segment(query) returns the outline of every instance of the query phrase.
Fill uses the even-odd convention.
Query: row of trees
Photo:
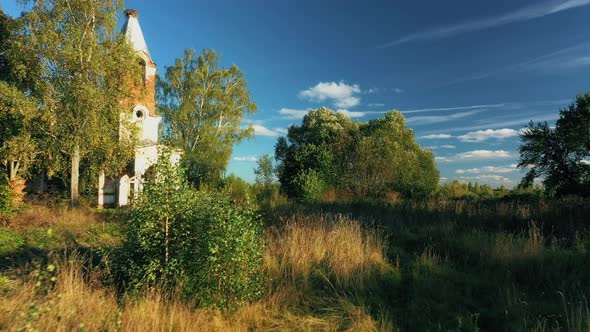
[[[432,152],[419,146],[415,141],[413,130],[406,127],[405,119],[400,112],[394,111],[387,113],[381,118],[364,123],[354,122],[347,117],[326,108],[309,111],[300,126],[291,126],[286,137],[280,137],[275,147],[278,176],[282,189],[289,197],[303,199],[317,199],[327,191],[342,191],[357,197],[382,198],[385,194],[394,192],[413,197],[426,196],[438,187],[439,175]]]

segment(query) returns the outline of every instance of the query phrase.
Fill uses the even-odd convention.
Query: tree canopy
[[[402,113],[395,111],[388,112],[384,117],[364,123],[354,122],[344,115],[325,108],[309,111],[300,126],[290,126],[287,137],[280,137],[275,147],[275,155],[278,162],[278,172],[282,190],[290,197],[301,198],[316,198],[325,190],[339,190],[348,192],[357,197],[381,197],[388,192],[396,192],[409,196],[419,196],[426,195],[435,190],[439,180],[439,175],[431,152],[420,147],[415,141],[413,131],[407,128]]]
[[[136,61],[134,52],[128,42],[116,31],[118,13],[123,2],[119,0],[79,0],[74,2],[65,0],[31,0],[34,6],[31,11],[24,14],[22,26],[16,37],[15,52],[33,57],[39,68],[34,84],[35,92],[39,98],[42,124],[37,127],[47,138],[50,172],[70,175],[71,201],[75,204],[78,199],[78,190],[80,162],[112,174],[120,171],[127,163],[132,151],[130,142],[119,139],[121,101],[130,96],[130,80],[139,79],[133,70]]]
[[[183,163],[190,181],[196,186],[220,180],[231,156],[233,145],[252,135],[254,130],[250,127],[244,129],[241,125],[244,115],[256,112],[257,106],[252,100],[243,72],[235,65],[225,68],[220,65],[220,57],[212,50],[205,50],[198,58],[194,51],[188,49],[182,58],[177,59],[174,65],[167,68],[164,77],[158,80],[157,89],[158,108],[164,117],[165,129],[164,134],[172,144],[184,150]]]
[[[519,168],[528,170],[521,183],[523,187],[531,186],[536,178],[542,178],[547,191],[552,191],[559,195],[568,194],[575,194],[590,195],[590,93],[586,93],[577,96],[574,102],[568,107],[560,111],[560,116],[553,128],[546,122],[536,124],[532,122],[522,131],[521,138],[522,144],[519,148],[520,155]]]

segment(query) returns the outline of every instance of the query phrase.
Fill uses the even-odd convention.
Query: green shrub
[[[183,288],[184,294],[196,296],[202,306],[213,306],[224,309],[234,309],[246,302],[258,299],[262,294],[263,275],[262,270],[262,255],[264,248],[264,242],[262,234],[262,225],[259,215],[253,210],[244,206],[237,206],[231,201],[220,195],[200,195],[195,201],[194,209],[199,235],[194,244],[194,249],[188,252],[186,260],[192,274],[186,281]]]
[[[240,204],[249,204],[254,196],[253,191],[252,185],[247,182],[241,178],[233,174],[232,174],[223,179],[223,192],[231,198],[235,203]]]
[[[305,201],[319,201],[325,189],[325,184],[320,175],[317,171],[313,170],[309,170],[298,174],[294,180],[295,186],[300,193],[299,197]]]
[[[121,252],[123,256],[116,269],[121,272],[122,279],[133,291],[148,287],[162,287],[169,290],[181,290],[183,297],[189,300],[196,300],[199,305],[224,309],[233,309],[245,302],[256,299],[262,294],[262,254],[264,249],[260,218],[253,210],[245,206],[238,206],[227,196],[193,191],[184,180],[182,170],[171,165],[168,156],[164,155],[155,167],[154,181],[146,183],[137,205],[132,209],[126,240]]]
[[[8,181],[6,174],[1,174],[0,177],[0,219],[5,218],[10,216],[14,214],[12,203],[13,199],[11,190]]]

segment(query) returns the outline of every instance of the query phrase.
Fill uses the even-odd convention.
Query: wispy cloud
[[[448,134],[430,134],[432,135],[427,135],[419,137],[422,139],[448,139],[453,137],[452,135]]]
[[[552,112],[551,114],[534,116],[526,117],[522,117],[512,120],[500,121],[500,122],[490,119],[490,121],[477,125],[459,127],[447,128],[441,130],[437,130],[429,131],[432,135],[440,132],[450,133],[466,131],[479,130],[489,128],[497,128],[515,126],[523,126],[527,125],[531,121],[536,122],[551,121],[555,120],[559,118],[559,114],[554,114],[557,112]]]
[[[253,126],[255,133],[257,136],[261,136],[276,137],[285,134],[288,130],[284,128],[272,128],[272,129],[259,124],[254,124],[251,126]]]
[[[497,159],[505,159],[512,158],[515,156],[508,151],[502,150],[474,150],[470,151],[454,154],[456,155],[446,157],[442,156],[435,157],[435,160],[441,162],[467,161],[475,161]]]
[[[366,105],[369,107],[382,107],[386,105],[383,103],[370,103]]]
[[[546,0],[521,8],[510,13],[469,21],[453,25],[439,27],[432,29],[404,36],[388,43],[378,46],[380,48],[387,48],[411,42],[423,40],[433,40],[452,37],[457,35],[505,25],[517,22],[521,22],[543,17],[574,8],[589,5],[590,0],[568,0],[564,1],[552,0]]]
[[[350,85],[342,81],[338,82],[321,82],[312,87],[299,93],[299,97],[314,102],[321,102],[329,100],[338,108],[350,108],[360,104],[361,99],[355,95],[361,93],[361,89],[360,86],[356,84]]]
[[[418,116],[409,117],[406,119],[407,123],[413,123],[416,125],[422,125],[429,124],[440,123],[463,118],[480,113],[482,110],[476,110],[472,111],[464,112],[450,114],[446,115]]]
[[[480,142],[485,141],[491,139],[503,139],[518,136],[519,132],[517,130],[504,128],[505,129],[496,129],[498,130],[490,129],[471,132],[464,135],[458,136],[458,140],[465,142]]]
[[[402,110],[401,112],[405,114],[420,113],[430,112],[443,111],[466,110],[482,109],[495,108],[499,108],[507,105],[504,103],[499,103],[497,104],[488,104],[476,105],[462,106],[448,107],[428,108],[418,109]]]
[[[303,119],[303,117],[310,111],[308,110],[301,110],[285,108],[281,108],[278,112],[281,116],[281,118],[285,119],[294,120],[298,120]]]
[[[451,80],[440,85],[440,87],[461,83],[483,79],[501,74],[515,72],[527,72],[531,71],[542,72],[551,72],[551,71],[571,69],[584,66],[590,66],[590,56],[587,55],[590,51],[590,42],[578,43],[570,47],[563,48],[537,57],[491,70],[470,75]]]
[[[516,168],[516,164],[512,164],[508,166],[486,166],[478,168],[464,169],[458,169],[454,172],[460,174],[470,174],[493,173],[498,173],[500,174],[516,172],[518,169]]]
[[[454,149],[457,147],[453,145],[437,145],[435,146],[429,146],[424,148],[432,150],[443,149]]]
[[[233,161],[242,162],[256,162],[258,159],[258,157],[254,156],[235,156],[237,157],[233,157]]]
[[[509,184],[513,183],[513,181],[507,177],[495,174],[481,174],[483,175],[471,176],[463,176],[458,178],[459,180],[470,181],[480,181],[489,182],[500,183]]]
[[[337,110],[337,113],[340,113],[350,118],[356,118],[363,117],[367,114],[364,112],[358,112],[350,111],[343,109],[339,110]]]
[[[514,156],[510,152],[503,150],[498,150],[494,151],[490,150],[473,150],[475,151],[470,151],[456,154],[455,157],[456,159],[465,160],[476,160],[497,159],[511,158]]]

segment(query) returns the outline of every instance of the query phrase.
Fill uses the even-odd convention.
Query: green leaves
[[[252,127],[244,128],[240,125],[245,115],[255,113],[258,106],[252,101],[244,75],[235,64],[228,68],[221,68],[219,56],[212,50],[205,50],[198,58],[193,50],[187,49],[183,58],[178,58],[173,66],[167,68],[164,77],[158,79],[157,89],[158,109],[162,114],[167,127],[166,133],[169,140],[176,146],[183,149],[185,156],[185,165],[190,181],[196,185],[218,182],[231,156],[233,145],[253,135]]]
[[[349,119],[326,108],[321,108],[309,112],[304,118],[301,126],[291,126],[286,139],[281,136],[275,147],[275,155],[279,163],[277,167],[282,189],[291,197],[301,199],[319,199],[326,190],[346,191],[356,197],[382,198],[388,193],[393,192],[402,193],[408,196],[426,196],[437,188],[439,173],[434,162],[434,157],[431,152],[423,149],[415,142],[413,130],[407,128],[402,114],[395,111],[386,113],[383,118],[376,119],[366,123],[353,122]]]
[[[172,165],[168,154],[162,154],[153,171],[154,179],[146,184],[138,205],[132,210],[124,252],[127,256],[120,268],[125,276],[126,283],[137,289],[162,285],[171,290],[181,289],[183,296],[188,300],[196,300],[201,305],[231,310],[246,302],[259,298],[262,293],[262,254],[264,246],[260,216],[249,207],[236,205],[227,196],[194,191],[188,186],[184,178],[182,169]]]
[[[126,165],[133,153],[132,144],[119,137],[121,107],[121,102],[130,97],[132,88],[139,77],[135,76],[136,57],[130,45],[117,32],[117,19],[122,0],[81,0],[77,1],[57,0],[31,0],[32,10],[23,16],[22,23],[14,34],[13,51],[20,55],[36,68],[29,74],[34,79],[26,85],[30,94],[38,98],[38,125],[31,130],[35,137],[42,137],[46,155],[51,156],[45,160],[50,174],[55,172],[61,175],[77,174],[80,163],[93,170],[95,178],[99,168],[108,174],[118,174]],[[77,178],[72,176],[72,192],[77,192]]]
[[[519,148],[520,155],[519,168],[527,169],[527,173],[521,183],[521,187],[528,187],[532,185],[535,178],[544,177],[543,183],[549,192],[554,192],[558,194],[571,194],[590,195],[590,165],[584,161],[590,159],[590,92],[583,95],[579,95],[569,107],[560,111],[560,116],[554,128],[545,123],[532,123],[520,133],[522,144]]]

